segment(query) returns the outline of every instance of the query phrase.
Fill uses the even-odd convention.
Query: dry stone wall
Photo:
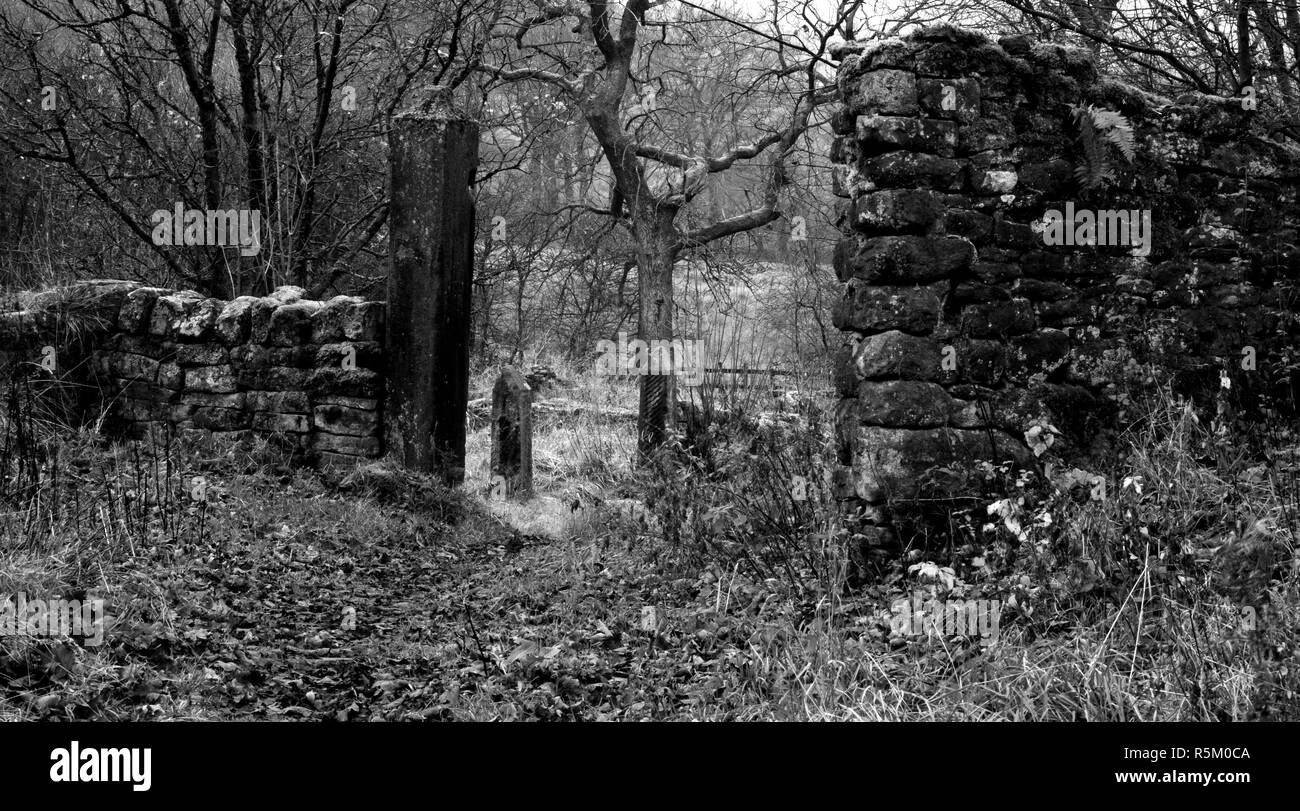
[[[1014,36],[996,41],[943,25],[900,39],[846,45],[839,54],[842,109],[834,115],[834,182],[842,237],[834,262],[844,290],[833,319],[847,338],[837,360],[839,495],[867,516],[869,542],[888,546],[890,500],[944,493],[956,460],[985,460],[1029,467],[1050,459],[1099,462],[1134,395],[1162,384],[1205,405],[1229,390],[1239,416],[1295,407],[1300,340],[1297,295],[1300,291],[1300,155],[1267,135],[1267,99],[1252,110],[1240,100],[1194,96],[1167,101],[1100,76],[1089,53]],[[1105,133],[1117,113],[1134,134],[1132,156],[1121,147],[1122,132]],[[1086,210],[1105,225],[1087,244]]]
[[[102,409],[108,426],[135,438],[171,430],[182,436],[238,440],[254,435],[271,437],[320,461],[349,461],[381,454],[383,303],[342,296],[325,301],[308,300],[300,287],[281,287],[268,297],[242,297],[229,302],[211,299],[190,291],[174,291],[120,282],[98,281],[41,293],[21,303],[22,308],[0,315],[0,367],[33,372],[37,378],[79,384],[61,387],[93,394],[79,403],[82,411]]]

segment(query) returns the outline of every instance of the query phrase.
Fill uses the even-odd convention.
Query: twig
[[[479,652],[480,658],[484,664],[485,670],[492,664],[487,656],[473,623],[469,603],[465,602],[464,608],[469,627]]]

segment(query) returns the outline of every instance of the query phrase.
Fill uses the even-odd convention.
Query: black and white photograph
[[[631,754],[627,786],[667,767],[684,721],[700,734],[845,747],[893,772],[888,736],[977,753],[1015,730],[1017,758],[1086,749],[1099,761],[1070,773],[1082,793],[1130,783],[1183,783],[1222,800],[1283,779],[1287,747],[1232,738],[1300,718],[1300,0],[0,0],[0,722],[0,736],[25,749],[22,777],[55,798],[63,789],[139,798],[199,774],[240,739],[259,752],[349,740],[361,758],[472,739],[560,749],[517,722],[652,722],[612,737],[564,735],[595,753],[654,736],[660,754]]]

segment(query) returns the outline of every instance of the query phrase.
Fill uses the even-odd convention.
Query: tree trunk
[[[330,40],[330,50],[327,59],[323,59],[318,45],[315,52],[317,81],[316,113],[306,158],[307,172],[300,210],[295,218],[295,231],[292,247],[294,259],[293,277],[298,285],[308,289],[311,285],[310,274],[311,245],[318,213],[316,209],[320,167],[324,152],[323,144],[332,109],[343,31],[343,14],[349,4],[344,4],[336,15]]]
[[[1239,0],[1237,12],[1237,30],[1239,73],[1239,87],[1245,87],[1253,85],[1254,79],[1254,68],[1252,54],[1250,48],[1250,37],[1249,24],[1251,0]]]
[[[636,225],[637,257],[640,301],[639,338],[654,348],[654,341],[663,341],[666,347],[673,337],[673,272],[675,260],[675,235],[671,212],[656,211],[643,213]],[[675,405],[675,378],[671,371],[659,368],[657,374],[646,373],[641,376],[638,421],[638,455],[643,460],[666,441],[669,422]]]
[[[197,60],[176,0],[167,0],[164,4],[168,20],[167,30],[188,88],[197,108],[203,155],[204,203],[210,212],[221,208],[221,172],[217,106],[212,71],[214,46],[210,45]],[[233,298],[234,288],[220,249],[209,246],[204,249],[208,262],[207,295],[219,299]],[[210,43],[215,43],[220,19],[220,3],[214,7],[208,35]]]
[[[242,118],[241,134],[246,154],[247,201],[249,209],[260,213],[262,228],[259,237],[264,248],[271,225],[267,203],[261,117],[256,90],[257,72],[244,26],[248,9],[247,0],[237,0],[230,3],[230,19],[240,91]],[[245,257],[240,255],[240,281],[235,292],[268,295],[272,289],[269,263],[260,255]]]

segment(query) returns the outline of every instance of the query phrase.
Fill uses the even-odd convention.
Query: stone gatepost
[[[391,270],[387,292],[388,312],[385,348],[388,376],[385,434],[386,447],[410,468],[438,472],[451,483],[463,481],[468,391],[474,225],[474,206],[469,191],[477,162],[478,125],[453,108],[449,89],[433,88],[423,104],[394,116],[390,141],[391,186],[390,233]]]
[[[491,436],[491,469],[493,494],[514,498],[526,499],[532,496],[532,414],[533,391],[522,374],[507,366],[494,384],[490,432]]]

